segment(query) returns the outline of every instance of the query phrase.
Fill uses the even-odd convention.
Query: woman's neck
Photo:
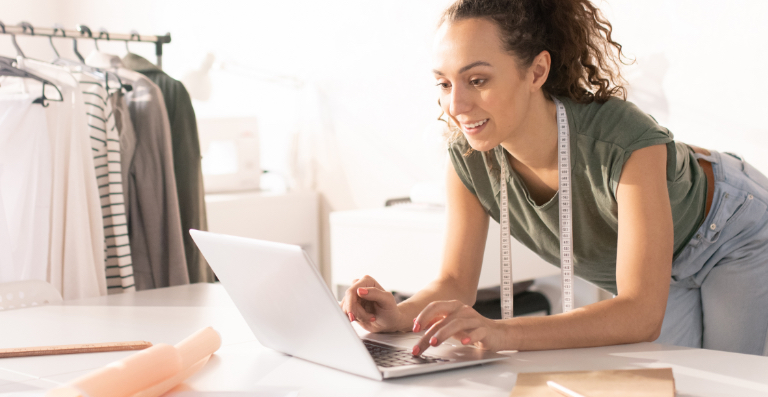
[[[543,93],[533,96],[525,118],[517,130],[501,143],[502,147],[511,154],[513,161],[519,163],[537,174],[557,171],[557,130],[556,107],[553,101],[547,99]]]

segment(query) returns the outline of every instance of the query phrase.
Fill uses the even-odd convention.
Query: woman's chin
[[[484,152],[489,151],[498,146],[498,143],[485,140],[479,140],[465,134],[468,143],[474,151],[479,151]]]

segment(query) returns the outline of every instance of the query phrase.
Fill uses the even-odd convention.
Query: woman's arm
[[[431,302],[450,300],[471,306],[475,300],[487,234],[489,218],[476,196],[463,185],[452,165],[447,163],[447,219],[446,242],[443,255],[443,265],[437,278],[406,301],[396,305],[393,295],[376,282],[372,277],[366,276],[353,281],[340,305],[343,311],[348,314],[350,321],[358,321],[362,327],[370,332],[410,331],[414,325],[413,319]]]
[[[423,352],[429,344],[436,345],[453,336],[466,344],[471,343],[493,350],[535,350],[599,346],[655,340],[659,335],[667,301],[673,252],[673,224],[666,182],[666,165],[667,153],[664,144],[638,150],[631,155],[623,169],[617,193],[619,220],[617,263],[617,297],[580,308],[567,313],[545,317],[525,317],[499,321],[488,321],[458,302],[436,302],[427,306],[417,319],[421,328],[435,324],[414,348],[414,352]]]
[[[441,270],[438,277],[409,299],[398,305],[404,316],[399,329],[410,331],[413,327],[413,319],[432,301],[457,300],[471,307],[475,301],[487,236],[489,221],[489,217],[476,196],[461,182],[452,164],[448,161],[446,178],[447,200],[446,204],[447,222],[445,244]]]

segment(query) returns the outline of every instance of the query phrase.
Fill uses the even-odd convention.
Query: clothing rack
[[[56,37],[60,38],[81,39],[115,41],[122,41],[126,43],[131,42],[149,42],[155,44],[155,52],[157,59],[157,66],[162,69],[162,63],[163,45],[171,42],[171,36],[169,32],[162,36],[154,35],[142,35],[134,30],[127,34],[115,33],[109,33],[103,28],[98,30],[98,32],[92,32],[88,26],[84,25],[77,25],[76,30],[68,30],[59,25],[55,25],[52,29],[44,27],[40,28],[33,27],[29,22],[21,22],[18,26],[10,25],[5,25],[0,21],[0,34],[19,35],[47,37],[51,38]]]

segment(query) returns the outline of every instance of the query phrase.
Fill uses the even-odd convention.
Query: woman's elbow
[[[650,327],[650,329],[649,336],[643,341],[646,342],[653,342],[657,340],[660,337],[662,328],[660,322],[658,325]]]
[[[666,305],[661,306],[657,305],[649,305],[649,302],[641,300],[633,300],[625,303],[629,303],[622,309],[627,313],[631,313],[625,324],[629,327],[627,330],[626,339],[631,343],[648,342],[652,342],[658,339],[661,333],[665,312]]]
[[[660,337],[661,333],[664,316],[664,310],[662,309],[660,313],[658,312],[654,313],[644,316],[645,320],[642,325],[641,329],[643,330],[642,334],[640,337],[640,342],[652,342],[656,340]]]

